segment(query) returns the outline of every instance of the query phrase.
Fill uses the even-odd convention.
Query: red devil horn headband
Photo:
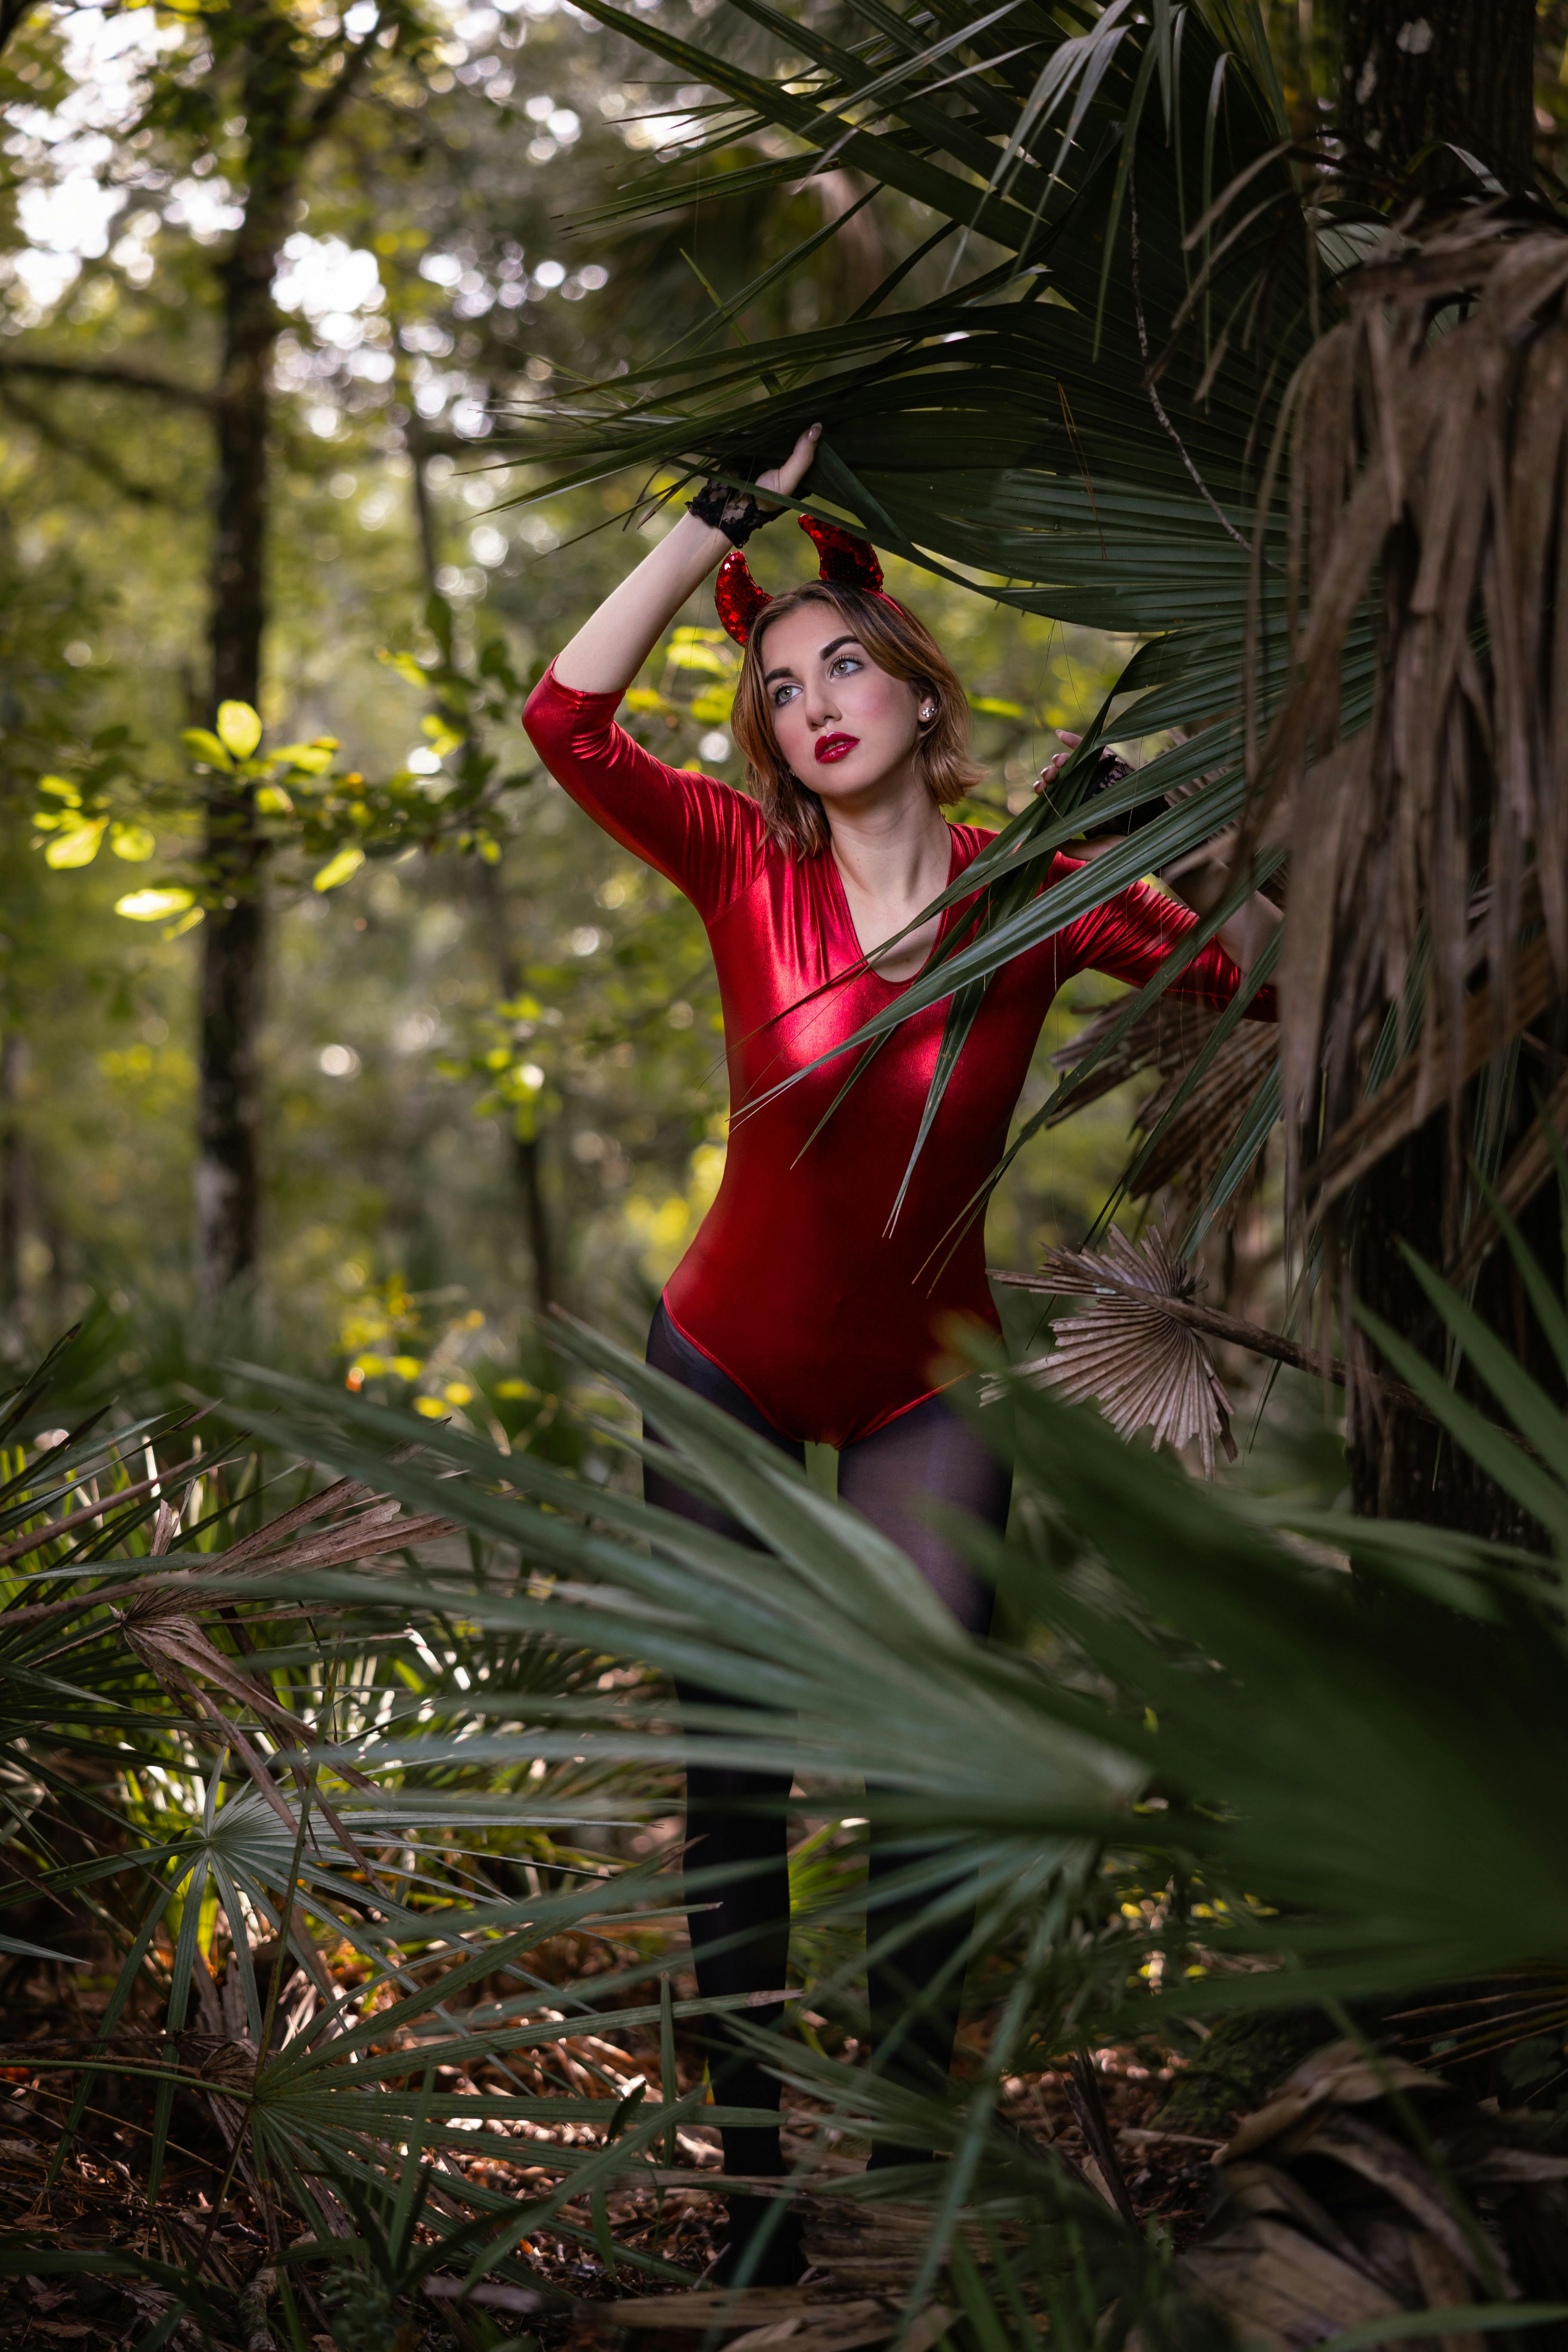
[[[800,525],[816,545],[819,554],[819,578],[825,583],[882,594],[882,568],[870,544],[839,526],[804,514],[799,517]],[[721,622],[731,639],[745,646],[761,613],[773,598],[756,583],[741,549],[735,548],[722,560],[715,583],[715,602]]]

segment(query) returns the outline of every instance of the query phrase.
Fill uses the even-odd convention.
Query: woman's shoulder
[[[968,824],[950,822],[949,826],[956,856],[961,866],[969,863],[998,837],[995,830]]]
[[[960,870],[999,839],[999,830],[973,824],[949,822]],[[1041,877],[1042,890],[1077,872],[1082,862],[1058,851],[1052,855]]]

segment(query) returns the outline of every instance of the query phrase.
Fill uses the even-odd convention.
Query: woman
[[[765,517],[749,499],[713,483],[569,643],[530,699],[524,722],[547,768],[604,828],[682,888],[708,926],[723,1007],[732,1104],[737,1113],[889,1004],[963,917],[963,906],[910,928],[993,836],[942,814],[973,782],[963,687],[921,624],[879,593],[880,571],[861,541],[807,523],[825,553],[823,580],[769,601],[756,588],[735,549]],[[988,988],[896,1220],[889,1221],[916,1133],[944,1021],[941,1003],[899,1026],[824,1125],[847,1066],[834,1062],[734,1123],[719,1196],[659,1302],[647,1360],[802,1462],[807,1440],[837,1447],[839,1494],[903,1548],[971,1633],[987,1632],[990,1592],[926,1521],[930,1499],[1003,1528],[1011,1476],[944,1397],[935,1366],[942,1328],[956,1317],[996,1329],[978,1219],[952,1248],[952,1229],[999,1158],[1043,1017],[1060,982],[1085,966],[1142,983],[1194,927],[1192,915],[1142,885],[1007,965]],[[711,1948],[696,1956],[704,1997],[780,1986],[787,1952],[786,1778],[692,1768],[687,1828],[701,1862],[751,1865],[708,1919]],[[677,613],[721,557],[720,611],[746,650],[731,722],[752,794],[660,762],[613,725],[614,709]],[[873,2031],[909,1990],[952,1978],[966,1931],[954,1927],[908,1941],[870,1983]],[[787,2281],[798,2261],[792,2224],[760,2200],[734,2199],[724,2275],[731,2274],[759,2221],[769,2227],[746,2275]],[[945,2080],[956,2009],[951,1991],[929,2003],[895,2070],[908,2082]],[[725,2104],[777,2110],[778,2083],[748,2054],[713,2035],[711,2074]],[[1237,966],[1211,944],[1173,983],[1180,993],[1222,1007],[1237,989]],[[778,2131],[724,2131],[727,2172],[779,2176]],[[668,1509],[746,1540],[716,1509],[649,1472],[647,1495]],[[791,495],[811,468],[818,427],[760,486]],[[872,1885],[898,1865],[872,1832]],[[872,2165],[920,2160],[923,2151],[877,2147]],[[897,1906],[875,1911],[877,1930],[899,1919]]]

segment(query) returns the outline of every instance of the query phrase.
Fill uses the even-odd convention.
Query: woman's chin
[[[811,786],[827,804],[861,800],[881,789],[898,790],[905,763],[900,761],[887,766],[858,750],[837,761],[812,763],[806,772]]]

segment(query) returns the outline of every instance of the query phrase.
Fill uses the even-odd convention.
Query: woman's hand
[[[792,496],[814,462],[822,430],[820,424],[814,424],[799,436],[791,453],[782,465],[760,473],[756,478],[760,489],[778,491],[787,498]]]
[[[728,551],[729,541],[721,531],[689,512],[681,515],[653,551],[607,598],[558,655],[553,667],[558,683],[570,690],[620,693],[629,685],[687,598],[700,585]],[[759,476],[759,485],[791,497],[815,458],[822,427],[816,424],[801,434],[786,460]]]
[[[1058,729],[1057,732],[1060,742],[1068,748],[1055,755],[1045,765],[1033,789],[1036,796],[1047,793],[1067,764],[1071,754],[1082,741],[1082,735]]]

